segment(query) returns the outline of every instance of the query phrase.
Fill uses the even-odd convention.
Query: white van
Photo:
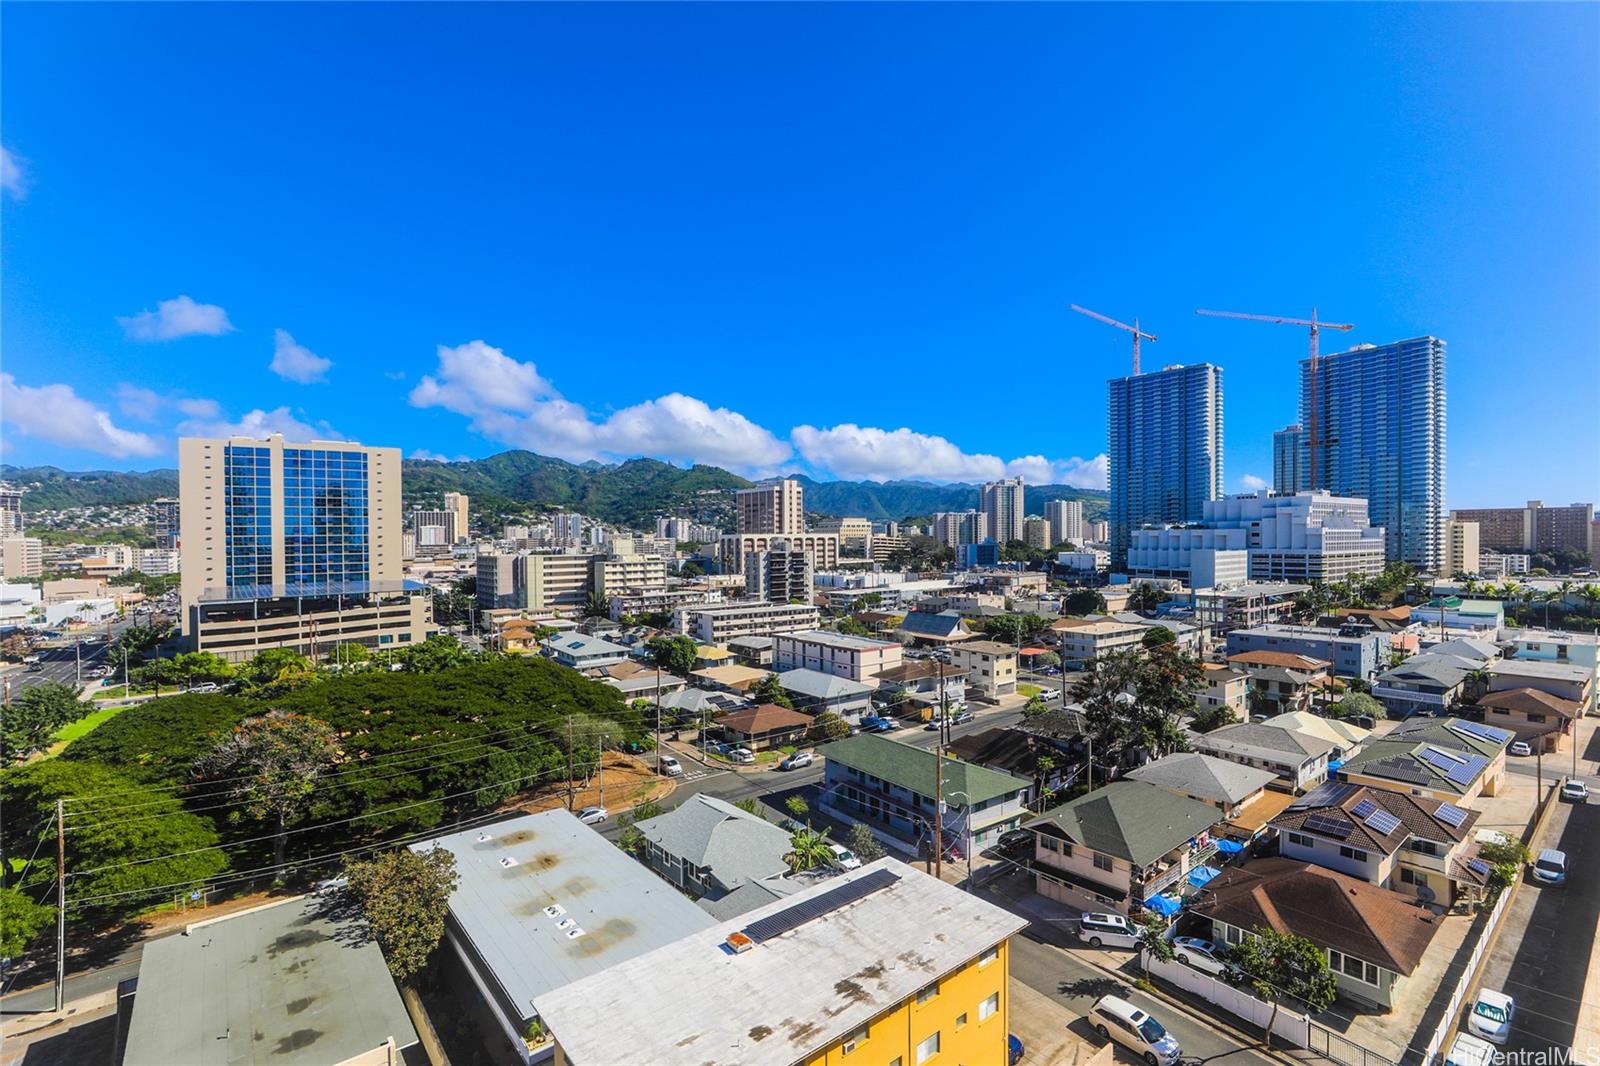
[[[1486,1041],[1468,1033],[1460,1033],[1456,1037],[1443,1062],[1443,1066],[1493,1066],[1496,1060],[1496,1049]]]
[[[1175,1066],[1181,1059],[1181,1048],[1177,1040],[1149,1013],[1118,997],[1107,995],[1101,997],[1090,1009],[1087,1019],[1101,1036],[1121,1044],[1142,1057],[1149,1066]]]
[[[658,758],[658,769],[660,774],[671,777],[679,776],[683,774],[682,766],[675,757],[663,755]]]

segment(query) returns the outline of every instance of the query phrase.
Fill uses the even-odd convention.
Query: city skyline
[[[1549,233],[1593,230],[1594,203],[1547,175],[1594,170],[1595,127],[1557,122],[1595,88],[1593,10],[1315,10],[1190,8],[1152,27],[1134,10],[868,12],[843,41],[826,9],[647,11],[626,25],[580,9],[381,10],[379,47],[355,51],[342,75],[302,85],[244,84],[236,71],[301,38],[336,52],[359,27],[339,10],[272,8],[229,13],[127,6],[88,19],[68,8],[17,8],[6,48],[4,403],[6,463],[86,469],[172,467],[177,435],[283,431],[292,438],[345,437],[439,458],[482,457],[516,446],[568,459],[701,461],[750,475],[796,472],[824,479],[1105,484],[1105,382],[1129,371],[1128,336],[1071,312],[1072,301],[1145,328],[1144,367],[1211,362],[1228,373],[1226,492],[1272,483],[1272,433],[1296,421],[1304,331],[1198,318],[1198,306],[1357,323],[1323,350],[1435,335],[1450,343],[1450,419],[1460,425],[1500,419],[1509,364],[1574,398],[1600,393],[1600,332],[1583,296],[1600,284],[1594,249],[1578,241],[1552,253]],[[1590,498],[1600,477],[1600,451],[1575,402],[1526,421],[1518,442],[1565,461],[1510,467],[1486,434],[1451,435],[1448,508]],[[1263,42],[1290,32],[1315,35],[1314,58],[1380,66],[1422,35],[1432,42],[1414,77],[1372,71],[1371,91],[1331,97],[1304,57],[1291,62]],[[1114,65],[1094,50],[1133,25],[1149,31],[1149,86],[1112,102],[1092,90]],[[1308,110],[1344,156],[1384,161],[1382,188],[1308,150],[1249,134]],[[1105,179],[1126,127],[1199,165]],[[1282,100],[1191,76],[1234,50],[1259,55]],[[464,55],[469,39],[486,64],[481,86],[422,76],[405,85],[376,68],[437,69]],[[922,49],[890,87],[871,74],[870,50],[906,33]],[[789,44],[775,71],[750,62],[736,45],[781,31]],[[662,57],[663,39],[715,44],[702,71]],[[613,57],[590,72],[562,60],[563,42],[591,55],[602,30]],[[345,152],[348,120],[405,113],[362,128],[371,152]],[[1561,58],[1532,69],[1497,54],[1502,42]],[[174,35],[197,42],[193,65],[163,64]],[[541,61],[511,78],[506,61],[533,40]],[[956,61],[982,63],[983,80],[944,77]],[[183,104],[182,131],[143,121]],[[420,183],[404,176],[418,142],[426,146]],[[93,88],[108,77],[127,89],[111,102]],[[365,71],[392,101],[361,88]]]

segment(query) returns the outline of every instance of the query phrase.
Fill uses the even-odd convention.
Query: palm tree
[[[1478,577],[1474,575],[1466,578],[1462,585],[1462,590],[1468,597],[1472,596],[1479,591],[1482,585]]]
[[[791,837],[791,851],[784,857],[794,874],[822,867],[833,861],[834,855],[827,837],[829,828],[813,829],[808,826],[796,830]]]
[[[1578,590],[1578,595],[1585,601],[1588,617],[1593,620],[1596,603],[1600,601],[1600,587],[1592,583],[1587,583]]]
[[[1465,679],[1465,688],[1466,702],[1475,703],[1484,695],[1491,677],[1490,672],[1484,668],[1478,668],[1467,672]]]

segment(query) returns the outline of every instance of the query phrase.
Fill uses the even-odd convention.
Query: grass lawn
[[[1031,684],[1021,683],[1017,685],[1017,692],[1025,698],[1030,698],[1038,694],[1041,690],[1039,687]]]
[[[121,713],[126,706],[99,708],[78,720],[61,727],[53,736],[52,753],[89,733],[111,718]]]
[[[90,699],[97,701],[126,698],[129,694],[122,685],[97,690]],[[176,685],[165,685],[159,687],[155,694],[174,694],[182,691],[182,686]],[[151,694],[152,690],[145,686],[135,687],[131,695],[135,696]]]

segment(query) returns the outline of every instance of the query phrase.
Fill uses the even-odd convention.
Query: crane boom
[[[1308,472],[1309,488],[1314,491],[1319,487],[1318,470],[1318,454],[1321,447],[1330,442],[1320,436],[1320,412],[1318,397],[1319,334],[1322,329],[1332,329],[1346,332],[1354,328],[1353,324],[1330,323],[1318,321],[1315,307],[1311,319],[1303,319],[1201,309],[1195,311],[1200,315],[1309,327],[1310,338],[1308,392]]]
[[[1157,337],[1140,329],[1138,319],[1131,326],[1076,304],[1070,304],[1071,309],[1102,322],[1133,334],[1133,376],[1140,375],[1140,345],[1141,339],[1156,341]]]

